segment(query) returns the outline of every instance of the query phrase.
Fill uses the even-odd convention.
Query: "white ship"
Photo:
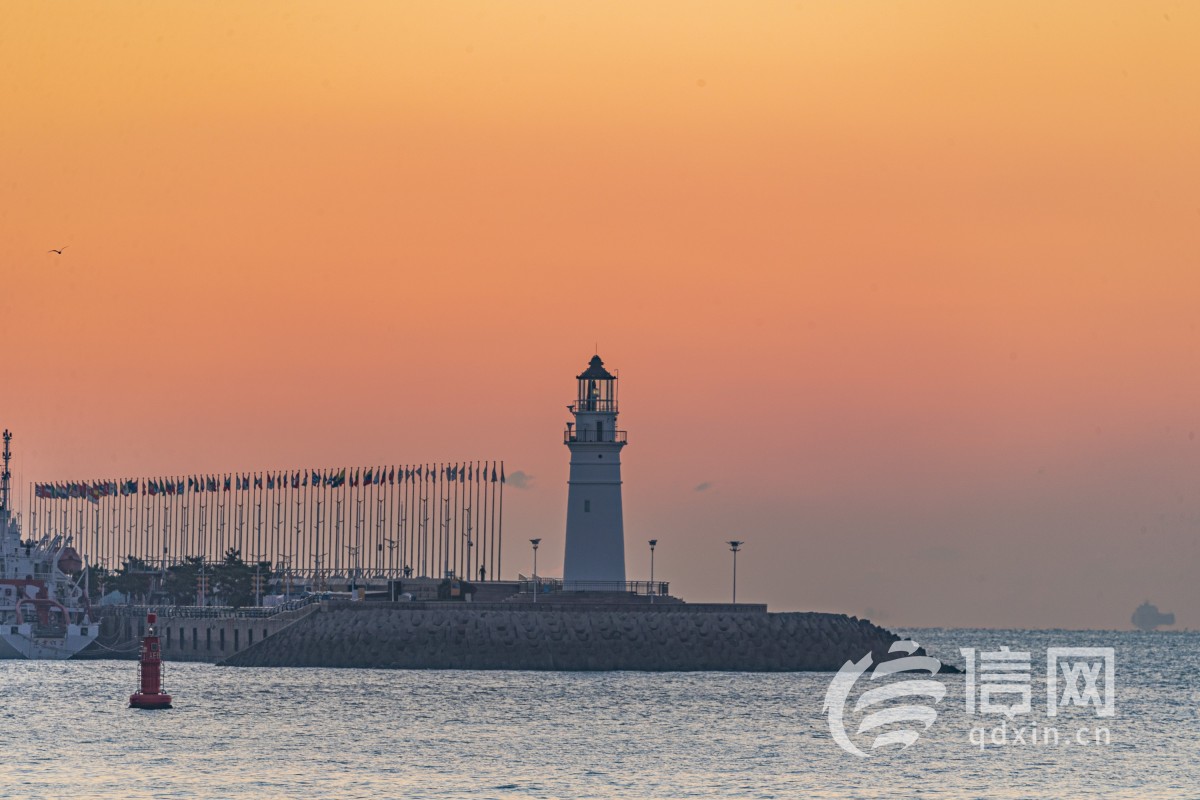
[[[38,541],[22,540],[20,518],[11,512],[9,460],[11,435],[6,429],[3,433],[2,471],[0,475],[0,659],[68,659],[95,640],[99,632],[99,623],[91,621],[86,592],[82,584],[84,574],[82,560],[67,538],[60,536],[44,536]]]

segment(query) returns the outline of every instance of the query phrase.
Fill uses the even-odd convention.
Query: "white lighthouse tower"
[[[568,422],[564,440],[571,453],[563,578],[566,589],[624,590],[625,570],[620,464],[620,453],[626,442],[626,432],[616,429],[618,410],[616,377],[606,370],[600,357],[595,354],[584,372],[577,376],[577,400],[567,408],[574,415],[574,422]]]

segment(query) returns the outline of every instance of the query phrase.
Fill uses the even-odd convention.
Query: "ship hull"
[[[85,626],[69,625],[65,634],[60,636],[39,636],[29,623],[18,625],[0,625],[0,659],[59,660],[69,659],[95,641],[99,631],[99,624],[90,624]]]

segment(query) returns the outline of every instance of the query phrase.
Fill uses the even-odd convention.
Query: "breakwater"
[[[870,651],[880,661],[898,636],[865,620],[838,614],[806,612],[769,613],[764,606],[711,606],[684,604],[656,606],[483,603],[330,603],[277,633],[225,658],[222,663],[240,666],[451,669],[706,671],[832,671]]]
[[[320,609],[318,603],[298,603],[277,610],[257,609],[122,606],[105,608],[100,621],[100,635],[96,641],[76,655],[75,659],[102,659],[117,658],[136,659],[142,637],[146,632],[146,613],[155,613],[163,658],[168,662],[185,661],[220,663],[230,656],[255,645]]]

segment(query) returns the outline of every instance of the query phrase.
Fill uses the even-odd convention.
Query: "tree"
[[[254,586],[255,566],[246,564],[241,557],[240,549],[230,548],[225,553],[223,561],[213,568],[213,584],[214,594],[218,595],[226,604],[235,608],[254,604],[255,599]]]
[[[120,568],[109,582],[107,586],[120,592],[128,598],[143,598],[148,593],[152,579],[155,573],[144,560],[130,555],[126,557]]]
[[[86,581],[88,588],[88,596],[93,600],[101,598],[106,592],[112,590],[112,585],[113,575],[107,568],[97,565],[89,565],[86,569]]]
[[[195,605],[198,588],[198,579],[204,559],[198,556],[190,556],[184,558],[183,562],[168,568],[163,591],[174,605]]]

